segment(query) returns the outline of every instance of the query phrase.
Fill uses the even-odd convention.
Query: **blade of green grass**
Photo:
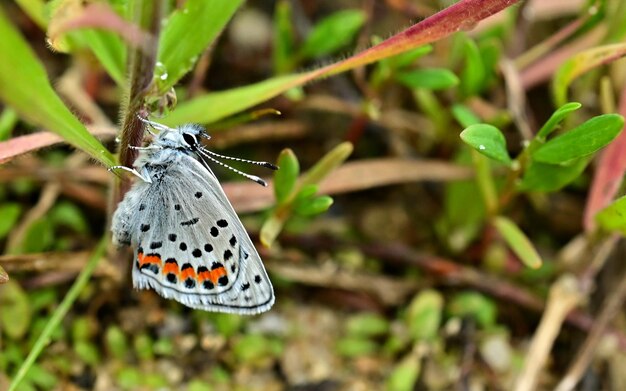
[[[70,111],[53,89],[47,77],[46,71],[27,43],[13,26],[0,9],[0,53],[4,54],[0,65],[0,98],[18,112],[21,117],[32,123],[57,133],[69,143],[87,153],[97,160],[108,166],[114,165],[114,159],[110,152],[100,143]]]
[[[610,63],[626,55],[626,43],[619,43],[595,47],[576,54],[564,62],[557,71],[553,79],[552,86],[552,92],[557,105],[561,106],[567,101],[567,90],[570,84],[581,75],[601,65]]]
[[[59,325],[72,306],[87,283],[90,277],[103,255],[109,240],[108,236],[105,235],[99,242],[92,255],[61,303],[55,310],[41,334],[37,339],[27,357],[20,367],[11,384],[8,391],[12,391],[16,390],[26,374],[50,340],[52,334]]]
[[[158,81],[160,92],[165,92],[174,86],[193,66],[198,57],[215,39],[243,2],[243,0],[187,0],[182,9],[175,11],[170,18],[163,30],[158,53],[158,60],[162,65],[162,72]]]
[[[439,40],[461,29],[465,29],[494,14],[518,2],[520,0],[462,0],[380,43],[349,58],[310,72],[278,77],[245,87],[203,95],[182,104],[161,122],[169,126],[174,126],[189,122],[210,123],[251,107],[278,95],[294,87],[303,85],[310,81],[334,75],[403,53],[428,43]]]

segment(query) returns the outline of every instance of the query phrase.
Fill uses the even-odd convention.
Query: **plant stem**
[[[133,5],[134,20],[142,30],[150,32],[151,39],[134,49],[130,57],[130,88],[127,104],[123,112],[123,118],[119,157],[120,165],[131,167],[137,155],[137,151],[129,148],[129,146],[141,146],[143,139],[143,125],[137,117],[139,110],[143,107],[145,98],[152,83],[157,56],[160,29],[164,7],[164,1],[134,0]],[[120,201],[130,186],[130,180],[122,179],[114,200],[114,204]]]
[[[90,277],[104,253],[105,248],[109,241],[109,237],[105,235],[98,244],[91,257],[66,295],[63,300],[55,311],[38,338],[26,359],[20,367],[11,384],[8,391],[15,391],[44,348],[50,342],[50,337],[59,325],[87,283]]]

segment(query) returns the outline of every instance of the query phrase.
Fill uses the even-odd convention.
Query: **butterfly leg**
[[[143,181],[148,183],[152,183],[152,180],[148,177],[145,176],[140,173],[135,169],[120,165],[116,165],[118,166],[112,166],[108,168],[108,171],[121,170],[128,172],[134,175]]]
[[[164,148],[160,146],[150,145],[146,147],[132,146],[127,147],[130,149],[143,151],[148,150],[161,150]]]
[[[139,116],[138,115],[138,119],[142,122],[152,127],[157,130],[162,131],[170,130],[172,129],[164,125],[148,120]]]

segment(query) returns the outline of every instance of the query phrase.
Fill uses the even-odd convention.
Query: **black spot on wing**
[[[219,227],[224,228],[228,226],[228,222],[226,220],[222,219],[221,219],[216,222],[216,223]]]
[[[192,255],[197,258],[199,258],[203,255],[202,254],[201,250],[196,248],[192,251]]]
[[[143,211],[145,208],[146,207],[145,204],[140,204],[139,209],[139,211]]]
[[[181,251],[185,251],[187,250],[187,246],[185,242],[181,242],[179,246],[179,248]]]
[[[150,245],[150,249],[154,249],[161,248],[162,246],[162,242],[152,242]]]
[[[224,260],[226,261],[232,258],[233,254],[230,250],[225,250],[224,255]]]
[[[229,281],[228,276],[223,276],[218,279],[218,283],[220,286],[224,286],[228,284]]]
[[[241,290],[244,291],[248,290],[250,287],[250,283],[245,283],[241,286]]]
[[[195,280],[194,280],[191,278],[187,278],[184,282],[184,284],[185,288],[190,289],[194,288],[196,284]]]
[[[229,241],[230,244],[233,248],[236,245],[237,241],[236,237],[233,235]]]
[[[172,233],[168,235],[168,239],[173,242],[177,240],[177,235],[173,233]]]
[[[172,273],[168,273],[166,277],[167,281],[173,284],[176,284],[177,280],[177,279],[176,275]]]
[[[212,290],[214,288],[214,284],[209,280],[205,280],[203,283],[203,288],[208,290]]]
[[[183,226],[188,226],[196,224],[199,220],[199,218],[195,217],[190,220],[181,222],[180,225]]]
[[[208,243],[204,245],[204,250],[208,253],[212,252],[213,250],[213,246],[210,244]]]
[[[174,208],[176,211],[180,211],[181,210],[181,206],[180,204],[176,204],[175,203]]]
[[[260,276],[260,275],[256,275],[254,279],[255,283],[259,284],[259,282],[260,284],[262,280]]]
[[[210,232],[210,233],[213,237],[217,237],[219,233],[219,230],[215,227],[211,227]]]
[[[199,199],[200,198],[201,198],[203,194],[201,194],[203,193],[199,191],[195,193],[194,196]]]
[[[148,224],[141,224],[140,229],[142,232],[146,232],[150,229],[150,225]]]

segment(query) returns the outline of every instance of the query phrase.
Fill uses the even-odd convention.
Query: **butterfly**
[[[279,168],[269,163],[223,156],[208,150],[200,142],[201,138],[210,139],[203,126],[188,124],[173,128],[140,118],[141,121],[159,131],[147,147],[132,147],[140,151],[133,167],[115,166],[111,168],[129,171],[138,178],[118,206],[112,218],[112,240],[117,246],[130,245],[134,252],[132,271],[133,286],[138,289],[153,289],[164,298],[173,299],[189,307],[200,310],[241,314],[256,314],[269,310],[275,301],[273,289],[260,257],[241,222],[208,164],[210,160],[267,187],[262,178],[244,173],[229,166],[217,159],[228,159],[260,165],[272,169]]]

